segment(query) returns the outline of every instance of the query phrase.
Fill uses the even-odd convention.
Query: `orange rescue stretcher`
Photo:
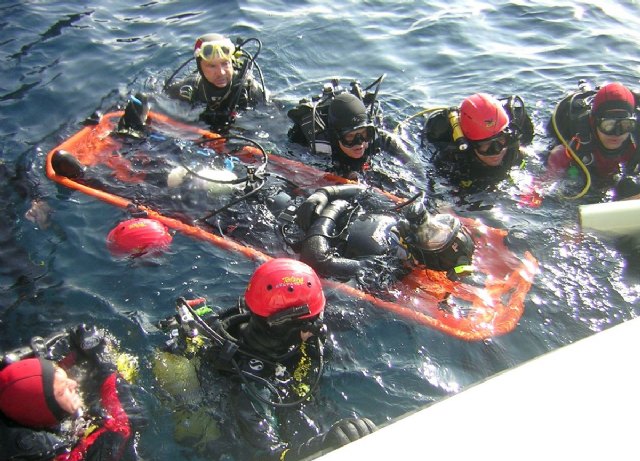
[[[325,278],[323,284],[395,314],[435,329],[457,338],[470,341],[482,340],[511,332],[517,325],[524,311],[525,299],[538,269],[537,261],[528,250],[519,256],[505,245],[507,231],[487,226],[478,220],[462,217],[461,221],[471,232],[475,245],[473,264],[475,272],[483,275],[483,283],[470,282],[465,278],[455,281],[449,279],[445,273],[426,269],[416,269],[394,285],[384,297],[363,291],[352,285]],[[123,142],[111,134],[123,112],[116,111],[103,115],[97,124],[85,127],[51,150],[47,155],[46,175],[55,182],[121,208],[134,208],[159,221],[169,228],[194,238],[207,241],[218,247],[258,262],[263,262],[273,257],[261,249],[245,245],[230,238],[217,235],[207,229],[167,216],[150,206],[92,186],[76,179],[57,174],[51,161],[57,151],[69,152],[88,169],[100,165],[108,167],[115,179],[124,183],[139,183],[145,181],[144,172],[136,172],[127,159],[117,153]],[[334,174],[325,172],[304,163],[273,154],[269,154],[269,169],[287,177],[293,177],[311,191],[323,186],[352,182]],[[174,120],[159,113],[150,110],[147,123],[153,131],[168,137],[185,140],[197,140],[210,139],[212,143],[224,143],[224,137],[216,133]],[[264,155],[257,147],[245,146],[238,154],[242,161],[256,162]],[[384,193],[397,203],[403,199]]]

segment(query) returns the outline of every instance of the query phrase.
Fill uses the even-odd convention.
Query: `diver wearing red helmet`
[[[170,77],[165,85],[165,89],[170,97],[193,103],[206,103],[206,108],[199,118],[216,130],[223,128],[234,122],[237,109],[246,109],[266,100],[266,92],[260,69],[255,61],[260,51],[261,45],[259,39],[251,38],[235,46],[229,38],[219,34],[212,33],[203,35],[196,40],[194,47],[194,55],[198,72],[178,82],[172,82],[173,78],[187,63],[185,63]],[[251,54],[242,46],[250,42],[255,42],[258,48],[255,54]],[[255,79],[251,73],[255,64],[261,78],[260,84]]]
[[[430,112],[423,128],[423,139],[429,143],[429,150],[433,153],[435,166],[443,176],[451,181],[451,185],[462,190],[480,190],[491,186],[505,178],[513,167],[521,165],[525,157],[519,146],[531,143],[533,135],[533,127],[522,99],[518,95],[499,100],[485,93],[476,93],[463,100],[460,107],[436,109]]]
[[[599,190],[615,184],[616,198],[623,198],[640,193],[640,183],[638,179],[640,156],[638,141],[638,97],[620,82],[608,83],[596,91],[587,89],[585,82],[581,82],[580,91],[572,93],[561,101],[554,112],[549,128],[553,130],[552,134],[562,142],[552,149],[547,160],[548,172],[544,180],[558,179],[567,173],[571,177],[575,176],[574,170],[580,166],[584,167]]]
[[[74,330],[45,339],[38,337],[33,338],[30,346],[5,353],[2,357],[0,376],[0,460],[44,460],[69,461],[96,460],[109,461],[138,459],[135,451],[134,414],[138,413],[138,407],[131,394],[129,384],[117,370],[111,342],[101,330],[80,325]],[[70,377],[71,370],[83,377],[80,383]],[[135,418],[138,423],[144,419]]]
[[[369,419],[351,418],[342,419],[325,431],[313,437],[300,440],[300,427],[286,435],[293,418],[307,425],[314,419],[303,410],[318,387],[324,368],[324,352],[326,333],[323,317],[326,301],[319,277],[311,267],[297,260],[278,257],[263,264],[254,272],[237,306],[218,315],[193,308],[185,299],[178,300],[178,315],[161,325],[165,329],[181,332],[169,342],[171,354],[178,352],[193,354],[200,358],[195,369],[204,389],[209,388],[204,383],[214,379],[216,389],[220,388],[219,375],[230,377],[231,387],[224,402],[225,419],[231,419],[238,423],[222,425],[219,429],[235,431],[229,440],[237,440],[241,435],[243,447],[235,448],[246,452],[247,443],[252,447],[252,459],[267,460],[293,460],[305,458],[319,451],[338,447],[364,436],[375,430],[375,426]],[[196,443],[211,457],[213,452],[235,449],[221,447],[218,439],[208,441],[205,437]]]

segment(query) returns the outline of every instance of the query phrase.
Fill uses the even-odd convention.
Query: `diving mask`
[[[373,126],[367,126],[344,132],[340,136],[340,142],[346,147],[352,147],[360,145],[369,142],[373,139],[375,134],[375,130]]]
[[[630,132],[634,131],[637,125],[637,121],[634,117],[628,116],[623,118],[605,117],[597,119],[597,127],[599,131],[606,135],[611,135],[620,136]]]
[[[509,138],[507,133],[503,131],[495,136],[491,137],[491,138],[479,141],[474,141],[472,144],[477,154],[481,156],[494,156],[499,155],[507,144]]]
[[[194,56],[209,62],[219,58],[226,59],[232,59],[235,52],[235,47],[231,41],[225,38],[220,40],[208,41],[203,42],[195,49]]]

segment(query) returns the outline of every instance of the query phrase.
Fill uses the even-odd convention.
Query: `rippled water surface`
[[[105,111],[124,101],[131,91],[156,91],[173,70],[189,57],[194,37],[212,30],[239,37],[258,37],[264,45],[259,62],[275,103],[239,119],[238,128],[275,148],[286,149],[287,109],[322,86],[331,77],[369,82],[386,73],[380,95],[389,128],[426,107],[459,104],[464,97],[479,90],[502,96],[520,94],[528,105],[537,131],[526,174],[503,187],[503,196],[478,198],[494,206],[464,209],[490,224],[524,232],[541,269],[527,298],[524,317],[512,333],[480,343],[466,343],[331,292],[328,324],[333,333],[334,352],[321,391],[320,420],[328,421],[355,412],[381,423],[457,391],[492,374],[636,316],[640,279],[637,268],[637,243],[625,244],[578,232],[576,203],[550,199],[539,209],[519,208],[510,191],[540,170],[548,142],[544,128],[556,102],[582,78],[596,84],[617,79],[637,90],[640,71],[638,2],[536,1],[497,2],[321,1],[223,1],[79,2],[6,0],[0,7],[0,146],[2,153],[0,265],[0,348],[16,347],[32,336],[83,322],[104,324],[122,338],[123,346],[141,356],[141,384],[148,389],[150,412],[162,416],[165,411],[155,396],[148,360],[161,339],[152,324],[172,313],[176,296],[201,293],[221,306],[230,304],[243,289],[255,263],[177,234],[169,253],[148,262],[114,260],[104,247],[106,234],[124,216],[122,211],[52,184],[43,174],[45,153],[78,129],[79,123],[96,110]],[[158,422],[146,429],[141,447],[148,459],[173,459],[183,449],[171,442],[172,427]],[[24,218],[34,190],[52,210],[48,225],[39,226]],[[402,134],[418,150],[419,125],[409,123]],[[433,200],[441,206],[464,206],[437,188]],[[161,99],[159,110],[171,112],[176,106]],[[37,179],[35,187],[26,187],[24,178]]]

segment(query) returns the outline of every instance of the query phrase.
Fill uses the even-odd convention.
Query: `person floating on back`
[[[135,431],[145,419],[141,417],[140,408],[134,399],[128,382],[124,377],[129,370],[118,371],[112,343],[102,330],[81,325],[48,341],[38,337],[32,339],[30,348],[23,348],[4,354],[0,374],[0,461],[14,460],[97,461],[135,460]],[[76,372],[83,377],[80,383],[68,375]],[[96,396],[85,402],[79,391],[86,397]],[[60,358],[53,362],[52,357]]]

